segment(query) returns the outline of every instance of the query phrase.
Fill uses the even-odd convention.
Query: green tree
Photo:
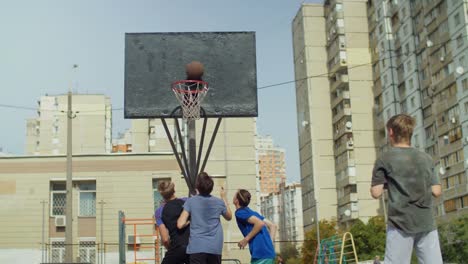
[[[355,221],[349,231],[353,236],[359,260],[369,260],[373,259],[376,255],[383,256],[385,251],[386,226],[383,217],[377,216],[370,219],[366,225],[359,219]]]
[[[445,262],[466,263],[468,259],[468,216],[467,215],[454,219],[448,222],[442,223],[438,227],[439,237],[441,245],[442,257]]]
[[[302,263],[305,264],[313,263],[316,254],[317,244],[316,228],[314,227],[313,229],[305,233],[305,240],[302,249]],[[321,220],[319,223],[320,235],[321,239],[327,238],[338,234],[337,224],[336,220]]]
[[[289,264],[291,259],[296,259],[299,255],[299,253],[296,247],[293,243],[289,242],[287,242],[281,250],[281,255],[286,264]]]

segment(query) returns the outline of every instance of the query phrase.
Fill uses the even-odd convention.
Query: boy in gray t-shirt
[[[437,230],[432,211],[432,196],[437,197],[441,195],[441,187],[439,179],[434,171],[432,158],[425,153],[411,147],[411,138],[416,121],[410,116],[404,114],[400,114],[390,118],[387,123],[387,134],[391,148],[380,157],[375,163],[372,178],[371,196],[377,200],[382,194],[385,187],[388,191],[388,220],[385,256],[385,264],[401,264],[410,263],[413,248],[415,248],[419,263],[428,263],[441,264],[442,260]]]
[[[185,202],[183,210],[177,222],[177,227],[180,229],[184,228],[190,221],[190,235],[189,242],[186,253],[190,255],[190,264],[221,264],[221,258],[223,247],[223,234],[222,225],[220,220],[220,216],[229,221],[232,219],[232,213],[229,206],[224,189],[221,190],[221,199],[211,195],[214,183],[210,176],[206,172],[201,172],[197,178],[196,187],[198,195],[191,197]]]

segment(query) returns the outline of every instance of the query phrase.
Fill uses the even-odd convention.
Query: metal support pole
[[[198,156],[196,160],[197,165],[196,169],[197,175],[201,172],[199,171],[200,167],[200,164],[203,148],[204,143],[205,135],[207,124],[208,118],[205,117],[204,120],[202,129],[201,133],[199,149],[198,152]]]
[[[41,201],[42,207],[42,241],[41,245],[42,253],[41,261],[44,262],[45,262],[45,204],[48,203],[44,200]]]
[[[169,141],[173,150],[175,156],[179,166],[181,170],[188,187],[191,191],[193,188],[190,181],[188,172],[184,166],[183,165],[178,153],[177,148],[171,135],[166,122],[164,118],[161,118],[162,123]],[[180,135],[181,135],[180,128],[178,124],[177,119],[175,119],[176,129],[178,133],[180,139],[181,145],[183,145],[183,141]],[[185,158],[185,151],[182,146],[182,153]],[[186,162],[186,159],[183,161]]]
[[[186,180],[188,183],[189,189],[194,187],[192,186],[190,179],[190,175],[189,162],[187,158],[185,146],[186,139],[185,141],[183,136],[182,138],[182,134],[179,123],[177,118],[174,118],[174,122],[176,129],[177,134],[180,140],[182,159],[184,163],[184,167],[180,166],[185,172]],[[179,153],[175,150],[174,149],[174,154],[178,157]],[[169,139],[172,140],[172,139],[173,138]]]
[[[119,264],[125,264],[126,262],[126,240],[125,219],[125,215],[123,211],[119,211],[118,215],[119,235]]]
[[[104,263],[103,259],[104,253],[103,255],[104,246],[104,242],[103,238],[104,234],[103,229],[103,217],[104,215],[103,210],[105,202],[102,199],[99,203],[101,208],[100,209],[101,213],[100,211],[100,263],[102,264]]]
[[[216,125],[211,138],[207,151],[205,155],[204,161],[202,166],[200,170],[200,172],[203,172],[204,170],[209,156],[215,139],[220,125],[222,120],[222,118],[218,118]]]
[[[189,120],[187,121],[188,133],[188,147],[189,165],[189,169],[188,169],[192,186],[195,186],[196,182],[197,174],[197,164],[196,157],[197,159],[196,146],[196,125],[195,120]],[[191,195],[195,195],[194,189],[192,193],[191,191]]]
[[[73,184],[72,186],[72,120],[73,116],[72,109],[72,93],[71,88],[68,94],[68,100],[67,123],[67,164],[66,187],[66,217],[65,240],[65,261],[71,263],[73,262],[73,244],[72,225],[73,223],[72,219],[73,215],[72,204],[73,200],[72,193]]]

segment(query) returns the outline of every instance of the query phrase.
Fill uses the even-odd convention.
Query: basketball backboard
[[[180,105],[171,89],[171,84],[176,81],[186,79],[185,65],[193,61],[200,61],[204,66],[203,80],[209,83],[209,90],[201,105],[202,109],[202,116],[213,117],[258,117],[255,36],[255,32],[188,32],[174,33],[127,33],[125,39],[125,118],[158,118],[181,117]]]

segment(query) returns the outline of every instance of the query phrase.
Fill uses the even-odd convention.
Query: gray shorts
[[[412,250],[415,249],[419,264],[441,264],[443,263],[442,259],[438,234],[437,230],[415,234],[406,234],[401,230],[391,227],[387,227],[386,245],[385,254],[385,264],[408,264],[411,262]]]

